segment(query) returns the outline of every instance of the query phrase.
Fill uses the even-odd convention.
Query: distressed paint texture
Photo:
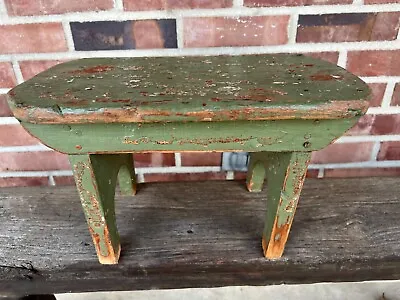
[[[91,155],[85,154],[83,155],[70,155],[70,159],[75,179],[76,184],[84,211],[100,263],[105,264],[114,264],[118,262],[120,251],[119,237],[116,226],[114,196],[117,178],[119,170],[122,166],[122,173],[119,177],[122,190],[126,193],[134,194],[136,190],[134,174],[126,171],[132,169],[132,155],[126,154]]]
[[[281,120],[259,121],[205,122],[162,123],[126,124],[75,124],[43,124],[21,123],[29,132],[40,139],[48,146],[61,152],[73,154],[88,153],[145,152],[214,151],[246,151],[250,152],[269,151],[312,151],[321,149],[338,137],[355,124],[358,118],[354,117],[350,119],[326,120]]]
[[[248,166],[247,176],[246,179],[246,183],[248,191],[253,192],[259,192],[262,190],[266,173],[267,164],[267,160],[265,158],[265,152],[254,152],[249,154],[250,158]]]
[[[71,164],[84,211],[100,262],[104,264],[114,264],[118,262],[120,251],[119,237],[116,226],[114,203],[115,186],[118,178],[122,194],[136,194],[133,157],[130,153],[153,152],[201,151],[205,152],[238,151],[252,152],[247,180],[248,191],[261,191],[265,176],[269,184],[266,220],[262,243],[266,258],[277,258],[282,255],[296,208],[312,151],[322,149],[354,125],[367,109],[371,94],[367,85],[354,75],[330,63],[300,55],[250,55],[241,56],[144,58],[114,59],[110,58],[77,60],[58,65],[18,86],[8,93],[8,101],[14,114],[31,134],[53,149],[69,154]]]
[[[77,60],[58,65],[11,90],[8,94],[9,102],[15,116],[22,121],[32,123],[64,124],[83,123],[141,123],[193,121],[221,121],[285,119],[326,119],[349,118],[363,114],[367,110],[370,92],[368,86],[357,77],[341,68],[330,63],[309,57],[296,55],[264,55],[199,57],[125,58],[98,58]]]
[[[268,165],[267,170],[268,189],[267,204],[267,208],[265,224],[262,240],[262,246],[264,251],[264,255],[268,258],[278,258],[282,256],[292,223],[302,188],[306,175],[308,163],[311,158],[311,152],[294,152],[290,153],[284,152],[279,153],[265,153],[265,161]]]

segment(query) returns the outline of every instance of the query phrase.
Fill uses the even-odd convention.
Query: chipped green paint
[[[278,153],[264,153],[264,162],[267,167],[267,174],[268,190],[266,218],[262,242],[264,253],[267,258],[278,258],[282,256],[296,209],[301,191],[306,175],[308,163],[311,157],[311,152],[282,152]]]
[[[354,125],[361,115],[366,112],[371,92],[365,83],[342,68],[320,60],[300,55],[271,54],[241,56],[132,58],[98,58],[77,60],[58,65],[13,88],[7,96],[12,111],[27,131],[55,150],[69,154],[78,190],[100,262],[110,264],[118,262],[120,248],[115,219],[114,201],[115,185],[118,178],[122,194],[132,194],[136,192],[132,155],[127,153],[137,152],[224,151],[249,151],[251,157],[247,181],[249,191],[261,191],[265,176],[269,182],[266,221],[263,237],[263,248],[266,257],[276,258],[282,255],[298,201],[311,151],[322,149]]]
[[[118,262],[120,251],[119,237],[116,225],[114,201],[114,197],[116,182],[119,170],[122,169],[122,174],[118,177],[122,183],[122,190],[127,193],[135,193],[135,178],[132,171],[126,172],[127,169],[132,169],[132,155],[126,154],[107,154],[101,155],[85,154],[83,155],[70,155],[69,158],[71,163],[76,184],[80,197],[85,216],[89,227],[99,260],[103,264],[114,264]]]
[[[17,86],[8,93],[9,103],[16,117],[22,121],[32,123],[70,124],[75,123],[139,123],[198,121],[259,120],[282,119],[327,119],[350,118],[364,113],[368,105],[369,87],[357,77],[343,69],[327,62],[305,56],[281,54],[262,55],[199,57],[93,58],[77,60],[58,65]]]
[[[266,173],[267,164],[265,152],[254,152],[249,154],[249,160],[247,176],[246,181],[247,189],[251,192],[259,192],[262,190]]]
[[[34,136],[40,139],[47,145],[61,152],[73,154],[88,153],[144,152],[159,151],[247,151],[251,152],[268,151],[310,151],[322,149],[354,125],[358,118],[330,120],[292,120],[268,121],[204,122],[139,124],[94,124],[88,125],[80,124],[58,125],[22,123],[25,128]]]

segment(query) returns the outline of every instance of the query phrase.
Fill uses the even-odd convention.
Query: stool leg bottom
[[[265,257],[272,259],[279,258],[282,256],[289,233],[296,209],[301,190],[305,179],[308,163],[311,157],[311,152],[283,152],[281,153],[265,153],[268,158],[267,178],[268,182],[267,203],[267,208],[265,225],[262,240],[262,245]]]
[[[135,170],[134,169],[134,164],[133,155],[131,154],[119,154],[121,157],[123,164],[122,164],[118,174],[118,181],[121,193],[124,195],[135,195],[137,190]]]
[[[71,162],[76,184],[80,197],[82,205],[89,228],[96,250],[99,261],[103,264],[114,264],[118,263],[120,252],[119,236],[117,230],[116,224],[114,199],[116,183],[119,169],[126,163],[126,159],[121,154],[87,154],[83,155],[68,155]]]
[[[258,192],[262,191],[263,186],[266,173],[266,167],[265,169],[266,161],[266,156],[265,152],[257,152],[255,153],[250,153],[249,156],[250,160],[249,162],[246,180],[246,185],[249,192]]]

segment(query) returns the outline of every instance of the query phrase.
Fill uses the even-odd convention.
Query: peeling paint
[[[199,57],[120,58],[116,59],[104,58],[83,59],[60,64],[36,76],[12,89],[8,94],[8,100],[11,108],[16,117],[24,122],[53,124],[161,122],[205,122],[239,120],[308,119],[318,118],[323,119],[349,118],[366,111],[369,102],[370,92],[368,86],[355,76],[337,66],[309,57],[285,54],[275,55],[261,55],[227,56],[210,57],[206,59]]]

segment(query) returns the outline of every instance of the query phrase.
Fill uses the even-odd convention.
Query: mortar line
[[[400,141],[400,135],[363,135],[359,136],[344,136],[335,141],[335,143],[351,143],[370,142],[381,142],[396,141]]]
[[[24,82],[24,80],[21,69],[19,63],[16,59],[12,59],[12,65],[15,76],[17,80],[18,85],[19,84],[23,82]]]
[[[390,107],[391,103],[391,100],[394,92],[395,86],[395,82],[388,82],[385,89],[384,95],[382,101],[381,107],[385,107],[386,108]]]
[[[12,89],[10,88],[0,88],[0,95],[2,94],[6,94]]]
[[[48,180],[49,187],[50,186],[56,186],[56,185],[53,175],[49,175]]]
[[[0,17],[4,18],[8,17],[8,15],[6,7],[4,0],[0,0]]]
[[[14,117],[0,117],[0,125],[13,125],[20,124],[18,120]]]
[[[348,13],[355,5],[352,4],[346,5],[319,5],[291,7],[287,6],[275,7],[252,7],[234,6],[230,8],[204,9],[188,9],[166,10],[136,11],[120,11],[116,9],[107,11],[91,12],[79,12],[66,14],[62,14],[31,16],[16,16],[10,17],[6,15],[0,20],[0,24],[19,24],[38,23],[71,21],[78,22],[86,22],[110,20],[118,21],[122,19],[130,20],[149,19],[172,19],[179,16],[188,17],[225,17],[252,16],[275,15],[284,15],[299,14],[304,15],[327,14],[333,14]],[[400,4],[374,4],[370,5],[357,5],[357,13],[380,12],[400,11]]]
[[[346,50],[343,50],[339,51],[339,53],[338,61],[337,65],[343,68],[346,68],[347,66],[347,52]]]
[[[390,106],[388,107],[370,107],[367,112],[367,114],[400,114],[400,107],[398,106]]]
[[[328,169],[334,169],[339,168],[343,169],[352,168],[385,168],[396,167],[400,167],[400,160],[396,160],[392,161],[371,161],[361,162],[341,163],[337,163],[315,164],[310,164],[308,168],[311,169],[317,169],[321,168]]]
[[[144,183],[145,181],[144,174],[142,173],[138,173],[140,172],[136,173],[137,177],[137,182],[140,183]]]
[[[0,172],[0,178],[19,177],[38,177],[59,176],[72,176],[72,171],[70,170],[56,170],[52,171],[18,171]]]
[[[112,10],[116,11],[120,11],[119,12],[124,10],[123,4],[123,0],[114,0],[114,9]],[[138,1],[140,0],[136,0]]]
[[[177,42],[177,46],[179,49],[184,48],[184,22],[182,17],[177,17],[176,20],[176,30]]]
[[[375,142],[372,149],[371,154],[370,160],[373,161],[377,161],[378,154],[380,150],[381,144],[380,142]]]
[[[177,167],[181,167],[182,166],[181,159],[181,153],[174,153],[175,162],[175,166]]]
[[[234,171],[230,170],[226,172],[226,180],[234,180]]]
[[[395,82],[400,82],[400,76],[374,76],[364,77],[362,76],[360,77],[364,82],[369,83],[385,83],[392,82],[397,83]]]
[[[291,44],[295,44],[296,42],[297,32],[299,15],[295,13],[290,16],[290,19],[288,27],[288,43]]]
[[[136,57],[159,56],[164,56],[221,55],[237,55],[269,53],[305,53],[333,51],[343,51],[341,50],[352,51],[379,50],[397,50],[399,46],[397,41],[384,42],[386,43],[376,42],[351,42],[341,43],[293,44],[262,46],[234,47],[220,47],[198,48],[168,49],[141,49],[119,50],[103,50],[64,52],[19,54],[0,54],[0,61],[9,61],[12,59],[19,60],[48,60],[50,56],[52,60],[63,59],[74,59],[92,57]]]
[[[37,144],[37,145],[17,146],[8,146],[0,147],[0,153],[13,153],[17,152],[21,153],[22,152],[39,152],[50,151],[54,151],[53,149],[49,148],[42,144]]]
[[[243,7],[244,5],[244,0],[233,0],[233,7]]]
[[[70,27],[70,23],[67,21],[63,21],[62,24],[66,41],[67,42],[67,46],[69,51],[75,51],[74,42],[72,32]]]

